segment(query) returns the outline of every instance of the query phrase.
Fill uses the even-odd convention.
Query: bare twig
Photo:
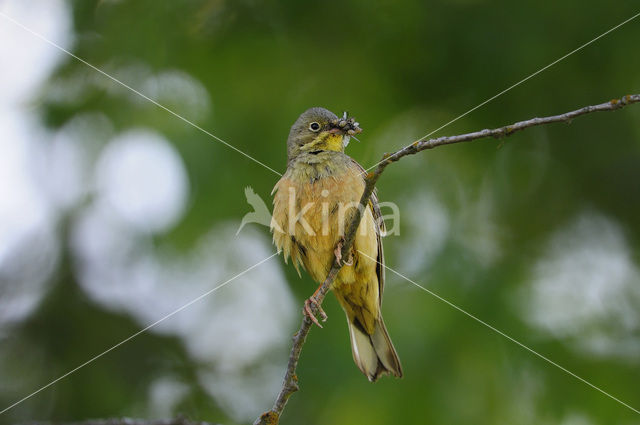
[[[640,102],[640,93],[626,96],[593,106],[588,106],[562,114],[540,118],[534,118],[498,128],[481,130],[476,132],[459,135],[419,140],[393,153],[384,155],[381,161],[374,166],[375,170],[366,174],[365,179],[366,184],[358,208],[348,226],[345,235],[345,240],[342,246],[342,258],[348,258],[351,247],[364,210],[369,201],[378,179],[387,166],[403,157],[440,146],[471,141],[488,137],[499,138],[510,136],[516,132],[531,127],[559,122],[571,122],[574,118],[594,112],[609,111],[620,109],[630,104]],[[312,321],[304,314],[300,328],[293,338],[293,343],[283,384],[272,409],[264,413],[255,421],[253,425],[278,425],[279,419],[290,396],[299,389],[296,369],[301,352],[307,336],[312,326]],[[330,288],[342,265],[335,259],[327,277],[315,295],[315,303],[310,304],[313,313],[316,314]]]
[[[390,162],[394,162],[407,155],[411,155],[426,149],[432,149],[439,146],[471,141],[489,137],[500,138],[509,136],[516,132],[530,127],[559,122],[565,122],[569,123],[576,117],[594,112],[611,111],[620,109],[630,104],[640,102],[640,94],[626,95],[619,99],[614,99],[610,101],[596,105],[588,106],[562,114],[540,118],[534,118],[527,120],[518,122],[511,125],[493,129],[485,129],[480,131],[454,136],[442,137],[417,141],[391,154],[386,154],[376,166],[375,175],[379,175]]]

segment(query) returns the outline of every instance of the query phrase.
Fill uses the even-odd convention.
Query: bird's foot
[[[317,301],[314,296],[312,296],[306,300],[304,304],[303,314],[307,316],[314,323],[319,327],[324,328],[317,319],[312,310],[311,305],[313,304],[317,308],[317,312],[323,322],[327,320],[328,316]]]
[[[349,253],[349,257],[347,261],[343,261],[343,265],[346,266],[353,266],[354,262],[353,256],[353,252],[352,251]]]
[[[336,245],[334,252],[336,259],[337,263],[341,266],[352,266],[353,264],[353,253],[354,252],[350,251],[348,260],[344,261],[343,262],[342,255],[342,250],[344,242],[344,237],[343,238],[342,236]]]

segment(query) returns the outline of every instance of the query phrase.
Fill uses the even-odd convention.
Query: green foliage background
[[[173,68],[189,74],[206,88],[213,109],[195,123],[279,171],[286,167],[285,139],[292,121],[309,106],[324,106],[336,112],[348,110],[363,126],[362,143],[351,143],[347,152],[365,166],[374,164],[382,154],[408,144],[639,11],[635,1],[566,0],[562,2],[454,0],[450,1],[295,1],[155,0],[103,1],[71,0],[75,37],[72,52],[98,67],[143,64],[155,72]],[[588,116],[572,123],[528,130],[503,141],[488,140],[441,148],[408,158],[389,168],[379,183],[380,198],[401,205],[403,233],[384,240],[388,264],[402,273],[409,255],[414,266],[409,277],[630,404],[640,408],[640,360],[621,356],[599,356],[574,347],[580,333],[562,339],[533,326],[525,318],[526,289],[536,262],[547,253],[550,238],[584,211],[596,211],[621,226],[633,264],[640,267],[640,109],[632,106],[622,111]],[[353,365],[341,311],[330,296],[326,308],[330,318],[323,330],[313,329],[298,366],[301,390],[291,398],[282,424],[382,424],[397,423],[472,424],[640,423],[638,415],[389,272],[383,312],[407,376],[369,384]],[[189,250],[201,234],[217,222],[240,219],[248,210],[243,191],[248,184],[266,199],[278,177],[155,106],[108,94],[109,81],[89,86],[74,100],[61,103],[46,94],[62,82],[95,73],[80,63],[67,57],[50,77],[37,104],[43,123],[57,129],[82,112],[100,111],[110,119],[117,131],[146,125],[172,141],[185,163],[191,188],[188,212],[178,225],[155,241],[179,252]],[[235,423],[202,388],[195,375],[196,366],[177,338],[147,332],[0,417],[2,424],[38,420],[70,421],[89,418],[146,415],[147,387],[155,376],[169,372],[188,385],[189,392],[173,411],[198,420]],[[640,90],[640,21],[634,21],[435,134],[456,134],[562,112]],[[35,374],[34,386],[68,370],[142,327],[126,314],[106,310],[90,301],[77,286],[70,264],[63,262],[53,277],[52,289],[34,315],[12,328],[2,347],[8,366],[26,376]],[[428,222],[418,198],[435,196],[452,216],[451,235],[428,262],[406,248],[414,233],[408,222]],[[282,265],[298,304],[315,288],[307,276],[299,279],[291,267]],[[487,234],[492,243],[474,250],[464,241]],[[0,393],[1,407],[14,401],[18,394]],[[278,354],[283,366],[289,349],[286,342]],[[638,326],[626,338],[638,344]],[[627,300],[638,310],[640,300]],[[482,198],[487,211],[476,205]]]

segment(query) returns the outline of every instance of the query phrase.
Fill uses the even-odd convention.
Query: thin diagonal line
[[[216,140],[276,174],[281,177],[282,174],[250,155],[232,145],[186,118],[154,100],[104,71],[81,58],[35,31],[31,29],[2,12],[0,12],[1,16],[31,34],[89,67],[141,97],[150,102],[207,135]]]
[[[521,80],[488,99],[446,123],[418,139],[414,143],[425,139],[440,130],[444,128],[490,102],[530,79],[570,56],[579,51],[636,18],[640,16],[640,12],[613,27],[589,41],[585,43],[568,53],[540,69]],[[370,167],[363,172],[363,174],[378,166],[383,160]]]
[[[359,253],[383,266],[386,269],[390,271],[443,302],[497,333],[535,355],[596,390],[612,399],[636,413],[640,414],[640,411],[586,380],[534,350],[510,336],[451,302],[419,284],[397,271],[386,265],[379,262],[374,258],[358,250]]]
[[[222,283],[206,292],[144,328],[99,354],[93,357],[75,368],[71,370],[26,396],[0,411],[0,415],[4,413],[49,387],[72,374],[110,352],[162,322],[209,295],[241,276],[279,254],[277,252],[262,260]]]

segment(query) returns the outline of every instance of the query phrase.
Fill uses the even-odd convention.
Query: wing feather
[[[377,188],[374,189],[369,201],[369,207],[371,209],[376,228],[376,234],[378,251],[377,260],[376,271],[379,287],[379,305],[381,305],[385,279],[384,255],[382,242],[381,238],[385,231],[386,230],[380,209],[377,194]],[[350,158],[353,164],[361,172],[364,181],[364,175],[366,174],[366,170],[356,161]]]

